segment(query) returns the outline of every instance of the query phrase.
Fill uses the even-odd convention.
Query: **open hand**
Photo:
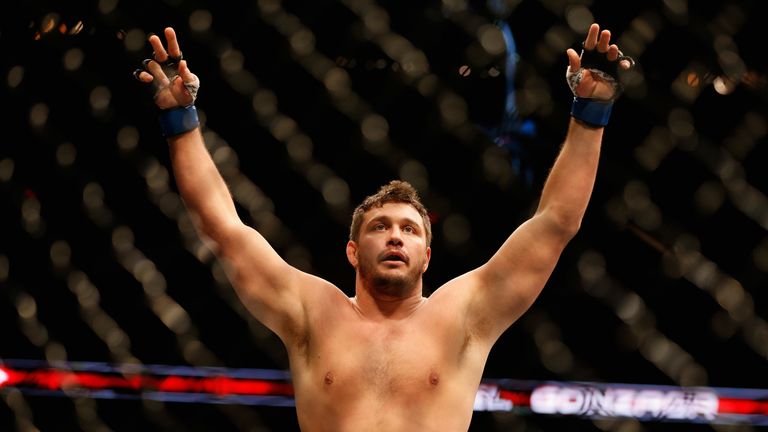
[[[191,105],[195,101],[197,87],[199,87],[199,79],[188,69],[186,60],[182,60],[182,55],[175,32],[172,27],[167,27],[164,32],[167,43],[167,51],[157,34],[150,36],[149,41],[154,51],[154,58],[144,60],[144,70],[137,71],[134,76],[141,82],[154,84],[155,89],[154,100],[159,109],[169,109],[181,106]],[[169,63],[176,64],[174,68],[162,68]],[[178,75],[172,75],[178,67]]]
[[[585,69],[581,72],[581,76],[577,86],[573,89],[576,96],[584,98],[591,98],[603,100],[612,100],[616,95],[616,87],[599,76],[593,73],[589,69]],[[607,61],[614,62],[620,59],[621,53],[616,44],[610,44],[611,34],[609,30],[600,30],[598,23],[594,23],[590,26],[589,31],[583,46],[585,51],[597,50],[598,53],[605,54]],[[570,47],[567,51],[569,63],[568,74],[577,72],[581,67],[581,59],[580,54]],[[630,61],[623,58],[619,61],[619,67],[623,69],[628,69],[633,66]]]

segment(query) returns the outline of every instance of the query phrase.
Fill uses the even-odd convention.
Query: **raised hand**
[[[609,30],[600,30],[599,24],[593,23],[583,44],[584,50],[581,55],[573,49],[567,49],[569,64],[566,76],[575,95],[582,98],[589,98],[603,100],[611,100],[616,98],[620,89],[614,72],[617,65],[623,69],[628,69],[634,65],[633,59],[623,55],[616,44],[610,44],[611,34]],[[600,65],[587,64],[587,55],[591,61]],[[596,69],[602,73],[595,73]]]
[[[167,43],[167,51],[158,35],[150,36],[149,41],[154,51],[154,58],[144,60],[143,65],[144,69],[137,70],[133,75],[141,82],[153,84],[155,89],[154,98],[157,107],[165,110],[170,108],[190,106],[194,103],[200,79],[189,70],[186,60],[183,60],[182,53],[175,32],[172,27],[167,27],[164,32]]]

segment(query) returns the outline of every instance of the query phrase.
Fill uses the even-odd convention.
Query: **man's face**
[[[364,215],[357,243],[351,241],[347,248],[350,261],[359,273],[363,281],[371,288],[383,294],[398,297],[405,294],[415,286],[427,268],[431,251],[426,244],[426,236],[421,215],[411,205],[403,203],[387,203],[380,207],[374,207]]]

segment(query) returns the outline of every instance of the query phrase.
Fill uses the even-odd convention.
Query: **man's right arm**
[[[261,235],[241,221],[228,188],[211,157],[198,127],[193,104],[199,80],[189,70],[185,60],[181,59],[181,52],[173,29],[167,27],[165,34],[168,46],[167,52],[158,36],[152,35],[149,40],[154,50],[154,60],[145,62],[145,68],[135,75],[140,81],[155,86],[155,103],[163,112],[163,128],[168,140],[175,179],[180,193],[198,232],[206,243],[221,260],[238,295],[246,306],[257,319],[280,336],[287,345],[303,336],[306,318],[302,293],[308,287],[323,284],[323,280],[302,272],[286,263]],[[175,58],[178,77],[168,79],[162,66]],[[194,121],[189,122],[189,114],[194,114]],[[167,116],[181,113],[181,117]]]
[[[300,325],[303,321],[303,308],[299,288],[316,282],[313,277],[297,270],[282,259],[261,234],[241,221],[238,215],[229,190],[205,146],[199,128],[168,139],[174,174],[177,186],[196,228],[207,244],[222,261],[238,295],[254,316],[283,339],[303,330]]]

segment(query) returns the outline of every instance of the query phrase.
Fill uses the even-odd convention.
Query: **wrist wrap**
[[[596,99],[583,98],[576,96],[573,101],[571,111],[571,116],[591,126],[598,127],[603,127],[608,124],[613,105],[613,101],[604,101]]]
[[[199,121],[196,109],[194,105],[190,105],[185,107],[179,107],[166,110],[162,110],[159,116],[159,121],[163,134],[167,138],[172,137],[193,130],[199,126]]]

